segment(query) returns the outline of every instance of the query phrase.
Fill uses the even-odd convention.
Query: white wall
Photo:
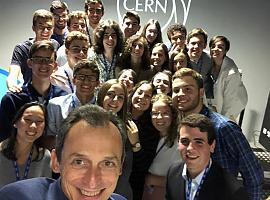
[[[251,141],[253,137],[251,133],[255,130],[260,130],[270,86],[269,76],[270,74],[270,67],[268,63],[270,49],[269,45],[270,31],[269,24],[270,14],[269,10],[270,6],[270,0],[261,0],[257,1],[251,0],[240,0],[236,1],[228,0],[192,0],[190,6],[190,10],[186,24],[188,30],[197,27],[203,27],[208,33],[210,38],[218,33],[227,36],[231,42],[231,49],[228,55],[234,59],[239,68],[243,69],[243,80],[247,88],[249,96],[249,101],[246,110],[243,123],[243,129],[249,140]],[[6,67],[9,65],[13,49],[16,44],[25,40],[29,37],[34,35],[31,29],[32,18],[32,14],[36,9],[43,8],[48,9],[51,0],[7,0],[9,1],[0,0],[0,22],[1,26],[0,33],[0,67]],[[104,18],[112,18],[118,21],[117,10],[117,4],[118,0],[103,0],[105,7],[105,14]],[[153,12],[138,12],[143,17],[142,24],[150,18],[154,18],[159,20],[164,24],[169,15],[161,12],[157,13]],[[183,21],[183,9],[180,0],[156,0],[155,2],[168,3],[168,9],[172,9],[170,5],[175,1],[177,5],[177,15],[179,23]],[[71,10],[83,9],[83,0],[66,0]],[[129,8],[137,2],[139,9],[144,7],[139,5],[151,1],[147,0],[119,0],[120,4],[126,1]],[[167,40],[165,31],[163,32],[164,40]],[[183,0],[187,5],[189,0]]]

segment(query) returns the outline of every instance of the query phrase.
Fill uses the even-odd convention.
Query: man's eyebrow
[[[89,159],[86,155],[79,153],[73,153],[68,156],[70,158],[74,157],[85,158]],[[117,162],[121,162],[118,158],[117,156],[104,156],[104,158],[102,159],[107,160],[116,160]]]
[[[192,140],[199,141],[206,141],[202,138],[195,138]]]
[[[87,157],[83,154],[77,153],[73,153],[68,156],[69,157]]]
[[[104,159],[109,160],[115,160],[119,162],[120,162],[120,161],[117,156],[105,156]]]

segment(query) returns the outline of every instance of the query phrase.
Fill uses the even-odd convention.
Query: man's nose
[[[179,89],[179,92],[176,94],[179,96],[184,95],[183,89]]]
[[[198,42],[197,44],[196,42],[194,45],[195,48],[198,48],[199,46]]]
[[[91,188],[95,188],[99,183],[101,178],[101,173],[99,168],[98,167],[94,167],[92,166],[90,167],[89,167],[83,177],[84,179],[84,183],[88,185],[87,186]]]
[[[191,150],[195,148],[193,148],[193,143],[191,142],[190,141],[187,147],[187,150]]]

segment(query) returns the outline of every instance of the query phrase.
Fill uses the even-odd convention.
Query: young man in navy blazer
[[[211,159],[211,155],[214,151],[216,141],[215,130],[210,120],[205,116],[201,114],[191,114],[182,120],[178,130],[179,134],[179,149],[184,162],[180,163],[176,163],[171,166],[168,172],[166,190],[166,199],[171,200],[188,199],[193,200],[197,199],[204,200],[217,200],[215,199],[224,200],[236,200],[249,199],[247,194],[243,187],[239,184],[235,178]]]

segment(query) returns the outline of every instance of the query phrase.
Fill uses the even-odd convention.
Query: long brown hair
[[[172,99],[171,97],[165,94],[161,93],[162,94],[157,94],[152,97],[151,102],[152,105],[158,101],[160,101],[166,104],[170,109],[172,114],[171,121],[172,119],[170,127],[168,131],[168,134],[165,140],[165,142],[168,147],[172,147],[173,146],[175,141],[177,137],[177,133],[178,121],[177,112],[173,106]]]
[[[127,120],[127,108],[128,98],[126,86],[125,86],[117,81],[117,79],[111,79],[102,84],[102,85],[99,90],[97,97],[97,105],[103,107],[103,103],[104,99],[107,94],[108,90],[110,89],[112,85],[117,84],[121,85],[121,86],[124,91],[124,102],[122,107],[118,113],[117,114],[121,119],[124,122],[128,121]]]

